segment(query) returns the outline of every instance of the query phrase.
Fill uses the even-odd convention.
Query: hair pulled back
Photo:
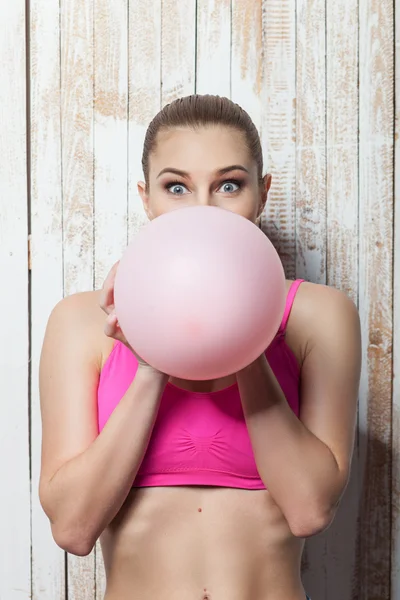
[[[183,127],[195,129],[206,126],[224,126],[243,132],[249,152],[257,165],[258,177],[261,182],[263,173],[263,161],[261,144],[258,132],[248,113],[237,104],[227,98],[214,95],[192,95],[180,98],[165,106],[153,119],[149,125],[146,133],[143,150],[142,161],[143,173],[147,184],[149,180],[149,157],[156,147],[158,134],[162,131]]]

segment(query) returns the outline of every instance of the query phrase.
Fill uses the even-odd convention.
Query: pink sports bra
[[[216,392],[204,393],[187,391],[168,383],[163,394],[155,424],[147,450],[132,487],[194,485],[250,489],[266,489],[257,470],[251,444],[245,421],[237,384]],[[127,347],[117,341],[101,372],[98,388],[98,427],[100,432],[134,378],[138,367],[136,359]],[[268,361],[294,413],[299,417],[299,386],[300,370],[295,356],[285,342],[285,331],[295,295],[302,280],[296,280],[289,289],[284,315],[278,333],[266,351]]]

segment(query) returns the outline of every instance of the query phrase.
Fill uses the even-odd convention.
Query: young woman
[[[42,354],[40,378],[43,437],[40,497],[58,546],[78,556],[88,555],[100,536],[107,578],[106,600],[305,600],[299,566],[305,538],[325,530],[331,523],[348,479],[353,442],[360,369],[360,330],[357,309],[344,294],[324,286],[287,280],[287,300],[284,318],[274,340],[264,354],[241,371],[219,380],[200,382],[176,380],[146,364],[126,342],[113,310],[114,266],[101,290],[67,297],[56,306],[48,322]],[[247,113],[227,99],[211,96],[192,96],[178,100],[163,109],[149,125],[143,151],[144,182],[137,184],[149,219],[183,206],[210,205],[222,207],[257,222],[267,200],[272,177],[264,175],[259,136]]]

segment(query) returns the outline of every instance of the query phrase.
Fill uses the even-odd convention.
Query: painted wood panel
[[[262,220],[262,227],[278,251],[285,269],[286,277],[294,279],[296,275],[296,241],[294,237],[296,212],[296,60],[296,0],[264,0],[262,18],[263,78],[261,96],[262,103],[261,118],[261,130],[265,170],[272,174],[272,184],[267,205]]]
[[[262,3],[258,0],[232,0],[232,38],[231,61],[231,99],[240,105],[248,112],[258,129],[261,129],[261,96],[263,69],[262,64]]]
[[[400,598],[400,10],[396,9],[395,20],[395,135],[395,158],[394,223],[394,259],[393,322],[393,390],[392,394],[393,400],[392,461],[392,495],[391,499],[392,515],[391,598]]]
[[[31,81],[30,106],[31,164],[30,172],[31,212],[31,310],[32,366],[31,395],[32,521],[32,600],[65,600],[65,553],[56,546],[52,537],[49,522],[42,509],[38,498],[41,446],[41,424],[38,375],[41,350],[46,324],[52,308],[62,299],[64,287],[63,276],[63,225],[62,202],[61,123],[60,19],[58,3],[48,4],[47,0],[30,0],[30,61]]]
[[[25,4],[24,0],[16,0],[12,3],[0,2],[0,273],[1,288],[0,301],[0,313],[2,317],[0,355],[0,386],[2,402],[2,417],[0,421],[0,478],[2,489],[0,503],[1,556],[0,565],[0,598],[6,600],[25,600],[30,596],[31,586],[30,547],[30,454],[28,387],[29,368],[28,265],[28,201],[27,194],[26,63],[25,29],[26,23]]]
[[[231,9],[231,0],[197,0],[197,20],[196,37],[197,41],[196,68],[196,94],[214,94],[230,98],[231,94],[231,34],[232,30]]]
[[[358,122],[359,112],[358,89],[358,0],[328,0],[326,16],[327,30],[326,76],[327,80],[326,114],[327,132],[326,152],[327,168],[326,198],[327,206],[326,251],[327,284],[347,292],[354,301],[358,303],[358,219],[359,201],[358,168]],[[358,588],[356,565],[358,511],[360,496],[358,486],[359,463],[356,438],[350,481],[333,525],[326,534],[326,600],[346,598],[350,590]]]
[[[100,548],[86,558],[67,557],[55,544],[37,496],[41,435],[37,373],[45,325],[52,307],[64,295],[101,286],[108,270],[146,219],[135,184],[142,178],[141,155],[146,126],[161,107],[172,100],[195,91],[230,96],[248,111],[261,131],[266,170],[273,174],[273,186],[261,226],[279,249],[288,277],[301,276],[345,290],[359,305],[363,331],[363,373],[360,393],[359,428],[351,481],[335,523],[327,533],[308,542],[304,560],[304,581],[309,594],[321,600],[397,600],[400,596],[400,388],[399,303],[400,291],[399,120],[396,124],[396,154],[394,158],[394,53],[399,51],[400,12],[391,0],[182,0],[129,1],[91,0],[29,1],[29,20],[25,22],[25,1],[0,5],[0,148],[7,161],[0,161],[0,276],[12,282],[11,295],[0,298],[2,314],[12,315],[5,325],[6,344],[0,348],[0,375],[3,389],[10,390],[19,401],[8,406],[6,426],[0,424],[1,454],[14,456],[13,472],[19,472],[5,498],[0,499],[0,525],[8,548],[19,546],[12,559],[0,564],[0,600],[102,600],[106,586]],[[25,53],[25,25],[31,33],[27,65]],[[27,237],[31,229],[31,270],[28,274]],[[0,465],[2,480],[9,480],[9,465]],[[397,60],[396,91],[398,96],[400,76]],[[29,369],[29,334],[31,338],[31,365]],[[26,116],[31,136],[26,140]],[[30,296],[30,321],[26,318]]]
[[[142,164],[141,166],[143,144],[146,130],[150,121],[161,108],[161,66],[162,54],[161,44],[162,0],[155,0],[150,3],[145,0],[139,0],[129,4],[129,64],[128,68],[129,94],[129,107],[128,136],[129,151],[128,156],[129,181],[128,186],[128,238],[132,238],[147,220],[137,189],[137,182],[143,180]],[[137,34],[140,26],[140,35]]]
[[[124,0],[116,3],[111,0],[95,0],[94,5],[94,157],[95,170],[94,176],[95,272],[95,289],[100,288],[110,268],[120,257],[126,244],[127,234],[128,181],[128,3]]]
[[[161,6],[162,18],[161,41],[161,102],[162,106],[182,96],[193,94],[195,90],[196,40],[196,0],[181,0],[177,2],[173,0],[163,0]]]
[[[93,289],[94,281],[94,92],[94,0],[89,0],[83,4],[78,0],[61,0],[61,93],[62,181],[63,252],[64,295]],[[68,600],[95,600],[95,555],[94,550],[88,557],[80,558],[68,554],[67,566]]]
[[[325,64],[326,32],[326,11],[325,0],[296,0],[297,18],[297,69],[296,76],[297,84],[296,147],[296,235],[297,245],[296,254],[297,276],[318,283],[326,283],[326,129],[326,68]]]
[[[322,284],[326,283],[327,204],[326,157],[326,66],[325,62],[326,40],[326,0],[297,0],[296,5],[296,187],[295,237],[296,241],[296,277]],[[308,540],[303,559],[303,577],[306,589],[311,597],[326,598],[327,590],[327,537],[321,535]]]
[[[360,7],[360,144],[359,152],[360,176],[360,217],[359,307],[364,337],[363,354],[364,368],[360,400],[360,416],[359,453],[364,476],[360,482],[361,492],[359,553],[358,557],[359,585],[365,598],[390,598],[391,499],[391,424],[392,412],[393,272],[393,206],[394,76],[393,2],[389,0],[366,0]]]
[[[105,278],[112,265],[121,257],[127,241],[128,190],[128,1],[124,0],[116,3],[109,0],[94,0],[94,7],[94,284],[96,289],[101,288]],[[104,596],[106,586],[104,568],[100,545],[98,541],[95,551],[95,599],[101,600]]]

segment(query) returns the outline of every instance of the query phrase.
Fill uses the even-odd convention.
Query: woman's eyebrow
[[[184,177],[189,177],[189,174],[185,172],[178,169],[168,167],[161,170],[157,177],[157,179],[162,175],[166,173],[171,173]]]
[[[168,167],[161,170],[157,177],[157,179],[162,175],[166,173],[172,173],[178,175],[182,177],[189,177],[189,174],[186,172],[172,167]],[[222,175],[231,171],[236,170],[240,170],[249,173],[248,169],[241,165],[231,165],[218,170],[216,173],[219,175]]]
[[[249,173],[248,169],[241,165],[230,165],[232,166],[225,167],[217,171],[218,174],[221,175],[234,170],[239,170]]]

